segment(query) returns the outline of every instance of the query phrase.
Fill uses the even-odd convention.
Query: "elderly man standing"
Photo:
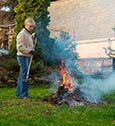
[[[16,96],[17,96],[24,99],[28,98],[28,83],[27,81],[23,81],[25,80],[27,75],[30,62],[30,60],[34,53],[35,49],[35,47],[34,42],[32,38],[32,34],[31,34],[35,26],[35,20],[34,22],[33,18],[27,18],[25,21],[24,27],[19,33],[17,36],[16,42],[17,41],[16,45],[17,49],[17,60],[19,64],[20,68],[20,71],[17,83],[16,92]]]

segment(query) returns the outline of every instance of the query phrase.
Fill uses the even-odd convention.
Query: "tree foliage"
[[[51,58],[51,53],[54,42],[54,40],[49,37],[50,33],[47,27],[48,26],[50,21],[50,17],[46,15],[49,15],[49,13],[46,9],[42,11],[39,12],[41,13],[36,13],[34,17],[36,22],[36,29],[35,29],[37,36],[38,44],[41,48],[41,50],[42,56],[45,61],[49,62],[49,61]]]

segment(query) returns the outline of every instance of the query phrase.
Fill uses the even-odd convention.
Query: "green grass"
[[[45,102],[42,100],[45,96],[49,95],[49,86],[40,84],[40,86],[30,86],[29,90],[29,94],[31,98],[31,100],[29,101],[25,101],[16,97],[15,96],[15,88],[8,87],[0,88],[0,126],[115,126],[115,93],[111,93],[111,94],[104,97],[106,101],[110,102],[109,103],[95,106],[79,106],[69,107],[66,105],[62,105],[58,106],[56,105],[52,105],[49,103]]]

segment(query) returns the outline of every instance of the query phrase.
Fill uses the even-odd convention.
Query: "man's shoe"
[[[31,100],[27,97],[23,97],[23,100],[27,101]]]

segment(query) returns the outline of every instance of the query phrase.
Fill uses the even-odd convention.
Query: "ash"
[[[60,86],[57,91],[56,91],[49,96],[44,98],[43,101],[50,102],[52,104],[60,105],[65,104],[66,104],[71,107],[71,106],[84,105],[96,105],[100,103],[97,103],[88,101],[88,99],[84,97],[83,93],[80,91],[80,87],[76,87],[73,91],[69,91],[62,86]]]

